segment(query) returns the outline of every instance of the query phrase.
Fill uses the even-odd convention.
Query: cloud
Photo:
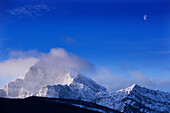
[[[68,36],[65,40],[66,43],[69,44],[73,43],[75,40],[73,38],[69,37]]]
[[[47,5],[43,4],[39,4],[37,5],[28,5],[21,7],[16,8],[9,10],[8,9],[9,14],[13,15],[14,16],[20,16],[20,17],[24,16],[37,17],[41,15],[46,12],[49,12],[51,10],[48,6],[47,8]]]
[[[94,70],[94,65],[89,62],[88,61],[77,56],[72,53],[70,53],[65,50],[61,48],[54,48],[52,49],[51,49],[49,53],[45,54],[43,54],[40,56],[40,60],[39,65],[45,67],[43,66],[48,66],[45,68],[52,68],[59,69],[64,68],[77,71],[79,72],[90,73],[88,72],[93,72]]]
[[[108,90],[112,92],[118,90],[122,88],[126,88],[134,84],[137,84],[146,87],[156,89],[166,90],[170,91],[169,84],[170,86],[170,77],[163,77],[151,78],[148,76],[139,71],[135,71],[135,68],[131,69],[131,65],[129,71],[127,70],[125,71],[127,75],[128,76],[123,76],[115,75],[108,70],[104,67],[97,67],[96,73],[93,73],[95,70],[95,66],[87,60],[83,59],[78,56],[74,54],[69,52],[62,48],[53,48],[48,52],[50,53],[45,53],[39,52],[35,50],[25,51],[10,51],[10,59],[0,62],[0,81],[2,81],[8,79],[8,81],[18,77],[22,74],[27,70],[33,65],[35,64],[44,68],[50,68],[58,70],[68,69],[77,71],[84,74],[88,76],[92,73],[93,74],[94,75],[89,77],[98,83],[105,86]],[[129,66],[122,66],[124,67],[128,69],[129,69]]]
[[[164,54],[170,54],[170,51],[162,51],[158,52],[154,52],[157,54],[161,54],[159,55]]]
[[[98,70],[97,74],[92,77],[92,79],[96,81],[98,83],[104,86],[108,89],[108,91],[112,92],[120,89],[123,88],[129,87],[131,84],[132,86],[132,84],[127,77],[123,77],[117,76],[112,73],[107,69],[104,67],[98,67],[97,70]]]
[[[75,42],[75,39],[69,36],[66,36],[60,35],[60,41],[65,43],[66,44],[71,44]]]
[[[20,75],[25,73],[31,66],[35,64],[47,68],[63,69],[64,68],[82,72],[86,73],[93,72],[94,70],[94,65],[87,61],[73,54],[68,52],[65,50],[61,48],[52,48],[49,53],[45,53],[39,52],[35,50],[23,51],[9,51],[10,59],[0,62],[0,74],[1,78],[4,77],[8,77],[15,78],[20,76]]]
[[[126,63],[122,63],[120,66],[123,71],[134,70],[136,69],[135,65],[134,67],[133,64],[125,62]]]
[[[138,71],[133,71],[126,73],[129,75],[127,76],[120,76],[112,74],[109,70],[103,67],[98,68],[100,69],[99,73],[95,76],[94,75],[93,79],[100,84],[104,85],[108,90],[112,92],[123,88],[126,88],[134,84],[137,84],[141,86],[150,88],[155,89],[163,90],[166,91],[170,91],[169,84],[170,86],[170,77],[163,77],[151,78],[144,74]]]
[[[8,51],[11,58],[22,58],[35,57],[39,57],[41,54],[41,52],[39,52],[36,50],[22,51],[23,50],[15,51],[10,49],[6,50]]]
[[[130,74],[133,78],[134,79],[133,82],[135,82],[140,85],[151,88],[155,89],[166,90],[170,91],[169,84],[170,86],[170,77],[163,77],[151,78],[144,74],[140,72],[136,71],[132,72],[130,72]]]
[[[25,71],[29,69],[29,67],[33,65],[37,62],[38,62],[38,59],[37,58],[29,57],[31,58],[20,59],[22,58],[15,59],[11,59],[1,62],[0,63],[0,76],[3,77],[1,76],[6,77],[11,77],[11,79],[18,77],[22,74],[26,72]]]

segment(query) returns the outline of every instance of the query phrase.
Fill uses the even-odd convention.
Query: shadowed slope
[[[82,101],[71,100],[65,99],[46,98],[40,97],[28,97],[30,98],[22,99],[12,99],[0,98],[0,112],[3,113],[96,113],[100,112],[105,113],[103,112],[110,113],[119,113],[119,112],[96,104]]]

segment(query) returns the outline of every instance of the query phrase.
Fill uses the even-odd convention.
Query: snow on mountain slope
[[[30,70],[26,73],[25,74],[23,78],[19,78],[12,82],[9,82],[3,89],[6,93],[7,97],[13,97],[11,98],[18,97],[22,98],[34,95],[45,95],[45,93],[41,94],[40,93],[41,92],[40,89],[44,89],[43,87],[47,86],[48,88],[52,88],[54,84],[55,86],[58,85],[57,87],[59,88],[60,87],[67,88],[69,85],[69,89],[70,87],[72,92],[73,91],[77,93],[83,93],[80,91],[87,91],[86,94],[89,93],[94,93],[106,91],[107,90],[103,87],[97,84],[92,80],[74,71],[70,71],[69,69],[63,69],[65,68],[59,69],[51,68],[47,66],[38,65],[40,64],[38,63],[37,63],[29,69]],[[36,93],[38,92],[39,90],[39,92],[38,94]]]
[[[92,102],[94,103],[98,93],[99,93],[99,89],[102,92],[106,92],[106,90],[105,89],[101,89],[99,86],[95,87],[90,87],[88,84],[86,85],[82,83],[78,82],[76,82],[76,78],[70,85],[54,85],[50,86],[52,85],[47,85],[47,86],[42,88],[37,94],[37,96],[49,97],[60,98],[68,99],[81,100],[85,101]]]
[[[38,91],[37,96],[51,97],[60,98],[71,99],[82,100],[90,102],[95,102],[96,97],[99,92],[107,92],[107,90],[103,87],[97,84],[92,80],[82,75],[78,74],[77,73],[74,77],[73,81],[69,84],[63,85],[60,84],[56,85],[48,85],[44,87]]]
[[[133,110],[134,111],[139,110],[141,112],[161,112],[165,113],[170,111],[170,93],[164,92],[157,90],[153,90],[138,86],[139,85],[135,85],[133,88],[133,89],[130,93],[125,99],[126,103],[125,101],[125,107],[123,111],[127,111],[126,112]]]
[[[59,69],[55,67],[54,68],[50,66],[46,65],[45,66],[40,63],[42,62],[40,62],[31,67],[24,75],[22,78],[19,78],[12,82],[10,82],[1,89],[0,90],[0,97],[17,98],[23,98],[31,96],[36,96],[49,97],[69,99],[81,100],[99,104],[100,105],[104,106],[124,112],[130,113],[131,111],[136,112],[163,112],[168,113],[170,110],[170,94],[165,92],[162,92],[157,90],[153,90],[142,87],[139,86],[135,84],[128,88],[124,89],[111,93],[111,94],[107,92],[106,88],[103,87],[97,84],[92,80],[74,71],[69,70],[71,69],[61,68]]]
[[[132,112],[132,111],[136,113],[139,112],[156,112],[169,113],[170,109],[170,93],[164,92],[157,90],[153,90],[138,86],[138,85],[135,84],[130,87],[125,89],[122,89],[113,93],[107,97],[105,98],[100,98],[100,101],[97,101],[97,104],[103,105],[123,112],[128,112],[126,113]]]

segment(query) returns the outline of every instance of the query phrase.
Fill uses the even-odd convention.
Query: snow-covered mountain
[[[91,102],[95,102],[95,100],[99,92],[100,93],[107,92],[105,88],[101,86],[100,86],[90,79],[85,77],[81,75],[77,75],[69,85],[59,85],[61,84],[55,85],[48,85],[44,87],[38,91],[37,96],[50,97],[60,98],[69,99],[81,100]]]
[[[84,98],[86,99],[88,97],[89,99],[87,100],[91,100],[91,98],[95,98],[95,96],[94,95],[99,92],[107,92],[106,88],[103,87],[97,84],[92,80],[76,72],[65,69],[46,68],[47,66],[38,65],[40,64],[38,62],[36,65],[32,66],[29,70],[29,71],[24,74],[23,78],[19,78],[12,82],[10,82],[6,85],[0,91],[0,93],[5,91],[7,97],[15,98],[17,97],[21,98],[28,97],[34,95],[41,96],[56,97],[67,98],[66,96],[67,94],[69,98],[73,97],[71,95],[72,93],[74,98],[76,97],[81,99]],[[61,94],[65,91],[64,95]],[[54,93],[54,94],[52,93],[53,91]],[[57,94],[58,92],[58,96]]]
[[[49,97],[69,99],[80,100],[94,103],[124,112],[128,113],[133,111],[134,112],[169,112],[170,110],[170,94],[165,92],[162,92],[157,90],[153,90],[142,87],[139,86],[135,84],[128,88],[124,89],[111,93],[107,92],[106,88],[97,84],[97,83],[90,79],[84,76],[77,72],[69,70],[64,68],[60,69],[53,68],[49,66],[45,66],[40,63],[37,63],[28,70],[22,77],[23,78],[19,78],[12,82],[10,82],[1,89],[0,90],[0,97],[13,98],[23,98],[31,96],[36,96]]]
[[[141,86],[135,84],[125,89],[122,89],[111,94],[105,98],[102,97],[102,95],[96,103],[111,108],[118,110],[122,112],[128,113],[134,111],[132,112],[138,113],[136,112],[154,113],[161,113],[159,112],[165,113],[169,113],[170,111],[170,93],[164,92],[158,90],[154,90],[148,89],[144,87],[139,87]]]

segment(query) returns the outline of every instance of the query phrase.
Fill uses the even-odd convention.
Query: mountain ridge
[[[1,89],[0,90],[0,97],[11,98],[24,98],[32,96],[48,97],[53,98],[58,98],[69,99],[80,100],[94,103],[111,108],[111,109],[115,109],[122,112],[128,112],[132,111],[139,112],[168,112],[170,109],[170,94],[162,91],[149,89],[144,87],[142,87],[136,84],[124,89],[121,89],[115,92],[109,93],[106,88],[98,84],[94,81],[87,77],[75,71],[73,71],[69,69],[62,68],[58,69],[54,68],[45,68],[49,66],[47,66],[39,65],[42,63],[38,63],[33,66],[26,72],[22,78],[19,78],[12,82],[10,82]]]

